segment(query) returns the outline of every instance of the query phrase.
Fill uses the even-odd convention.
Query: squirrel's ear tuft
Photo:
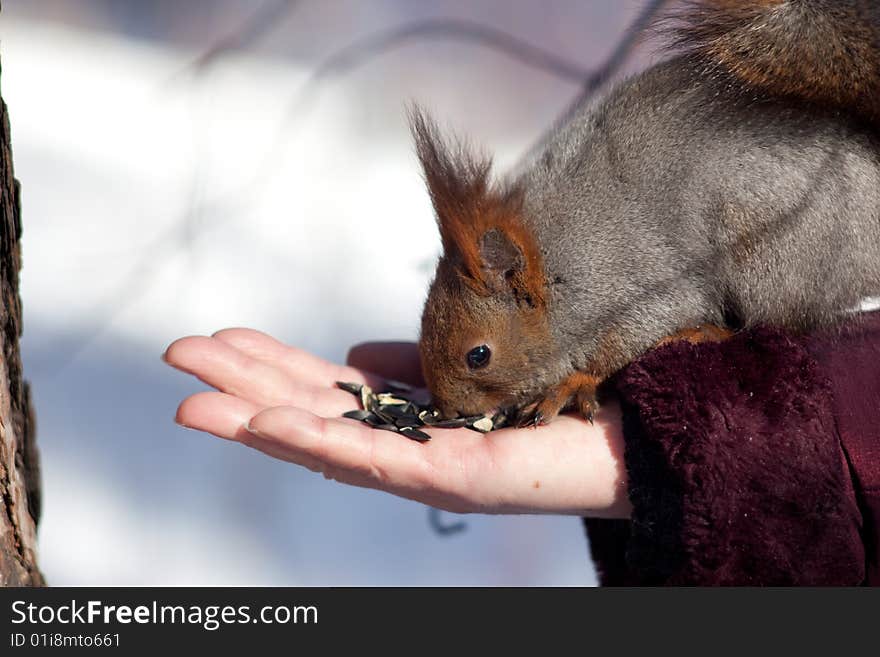
[[[415,141],[416,151],[423,168],[425,178],[433,200],[444,205],[449,203],[456,204],[463,200],[461,196],[481,194],[486,191],[491,167],[491,158],[474,156],[466,142],[456,139],[444,140],[435,122],[417,106],[411,106],[408,111],[411,130]]]
[[[409,108],[409,119],[418,157],[422,166],[425,180],[437,217],[445,255],[462,257],[471,275],[477,272],[476,248],[472,226],[474,222],[473,215],[487,193],[491,159],[474,157],[465,143],[453,139],[451,144],[442,138],[435,122],[416,106]]]
[[[455,265],[467,283],[482,294],[492,294],[502,289],[512,290],[517,300],[534,307],[543,303],[545,280],[541,254],[534,235],[521,219],[522,192],[516,188],[501,190],[490,186],[491,159],[474,155],[464,142],[458,140],[444,141],[435,124],[417,107],[411,107],[409,113],[411,129],[439,226],[445,258]]]

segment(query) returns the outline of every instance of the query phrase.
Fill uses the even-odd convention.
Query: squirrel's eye
[[[469,351],[466,356],[467,363],[469,368],[474,369],[482,368],[489,363],[491,355],[491,349],[486,345],[480,345]]]

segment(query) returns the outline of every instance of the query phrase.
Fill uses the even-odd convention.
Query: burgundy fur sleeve
[[[796,338],[776,329],[757,329],[741,333],[725,342],[696,345],[680,342],[650,352],[621,372],[614,383],[623,408],[626,462],[633,512],[630,521],[586,520],[591,548],[602,585],[848,585],[870,583],[876,574],[876,523],[880,490],[880,376],[880,313],[874,313],[853,329],[825,337]]]

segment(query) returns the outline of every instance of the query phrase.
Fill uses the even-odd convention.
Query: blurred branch
[[[219,58],[227,53],[247,47],[257,41],[278,24],[279,20],[297,4],[298,0],[276,0],[275,2],[265,3],[251,15],[247,21],[217,41],[193,62],[186,69],[198,73],[207,69]]]
[[[469,42],[503,53],[529,66],[546,72],[568,81],[586,85],[590,94],[613,75],[633,50],[641,30],[647,25],[662,3],[655,0],[649,7],[652,11],[645,10],[629,29],[604,65],[595,70],[565,59],[549,51],[496,28],[469,20],[439,18],[420,21],[376,33],[335,51],[318,64],[294,96],[274,144],[257,170],[251,190],[267,185],[271,180],[283,142],[280,135],[299,119],[316,97],[318,88],[329,77],[348,73],[378,56],[415,39],[437,38]]]
[[[473,21],[457,19],[437,18],[417,22],[373,34],[336,51],[317,66],[305,86],[311,86],[329,75],[347,72],[370,59],[414,39],[436,38],[470,42],[501,52],[527,65],[547,72],[569,81],[580,82],[590,75],[589,69],[501,30]]]
[[[528,65],[567,80],[583,84],[583,90],[554,126],[571,115],[573,111],[617,74],[635,50],[642,35],[669,0],[651,0],[625,31],[606,60],[598,68],[588,68],[560,57],[555,54],[495,28],[470,21],[454,19],[431,19],[380,32],[337,50],[318,65],[296,94],[286,115],[285,128],[300,116],[314,98],[319,84],[332,75],[347,73],[371,59],[413,39],[420,38],[442,38],[472,42],[504,53]],[[270,179],[278,146],[271,150],[258,170],[257,185]],[[529,155],[545,141],[547,135],[542,135],[536,146],[529,150]],[[280,138],[275,140],[276,145],[283,142]]]
[[[652,24],[659,13],[666,5],[670,4],[670,0],[653,0],[647,4],[625,31],[608,57],[597,69],[585,78],[584,86],[580,94],[572,101],[568,105],[565,110],[547,131],[545,131],[528,151],[524,159],[528,161],[540,151],[557,126],[564,124],[572,117],[577,110],[618,73],[636,49],[643,34]]]
[[[626,30],[609,56],[597,70],[588,77],[585,87],[585,94],[592,94],[618,73],[637,47],[641,37],[654,20],[657,15],[671,0],[651,0]],[[582,95],[578,100],[584,100],[586,96]]]
[[[333,52],[318,65],[296,94],[288,112],[287,124],[300,115],[314,97],[317,87],[328,77],[347,73],[374,58],[412,40],[429,38],[454,40],[474,43],[503,53],[531,67],[544,71],[571,82],[582,83],[596,75],[591,69],[566,59],[501,30],[468,20],[438,18],[417,22],[371,35]]]
[[[564,118],[617,74],[635,49],[642,34],[668,0],[653,0],[642,11],[624,33],[607,59],[597,69],[587,68],[496,28],[471,21],[439,18],[414,23],[376,33],[333,52],[317,66],[296,94],[288,112],[282,130],[290,125],[314,98],[317,88],[328,77],[347,73],[373,58],[411,40],[433,38],[471,42],[503,53],[531,67],[545,71],[563,79],[583,85],[583,91],[565,113]],[[217,222],[196,229],[195,219],[206,206],[191,199],[181,221],[161,239],[147,248],[115,295],[95,311],[94,315],[98,320],[92,330],[70,345],[66,358],[52,370],[56,376],[91,345],[123,311],[138,299],[150,287],[145,279],[182,248],[190,249],[206,227],[217,228]],[[253,43],[273,27],[281,16],[295,5],[298,0],[279,0],[258,9],[246,23],[213,45],[187,69],[197,72],[205,71],[222,55]],[[271,178],[271,168],[282,140],[278,138],[251,182],[244,187],[250,197]],[[245,208],[248,204],[236,195],[212,205]],[[431,522],[436,531],[443,532],[438,515],[432,512]],[[224,221],[228,221],[236,214],[230,211]],[[197,185],[200,177],[196,172],[193,185]],[[452,532],[458,531],[457,525],[452,525]]]
[[[346,74],[380,55],[413,40],[434,38],[472,42],[503,53],[531,67],[545,71],[572,82],[582,83],[586,78],[597,75],[589,69],[501,30],[472,21],[457,19],[438,18],[420,21],[375,33],[336,50],[318,64],[296,93],[286,112],[276,138],[252,178],[253,182],[244,188],[251,197],[271,182],[284,141],[281,136],[299,118],[315,98],[319,87],[329,77]],[[199,211],[198,204],[191,204],[183,219],[190,227],[184,232],[192,240],[196,232],[193,226]],[[259,31],[242,28],[241,32],[252,39],[259,35]],[[269,12],[264,16],[253,22],[263,26]],[[218,45],[199,59],[205,59]],[[289,1],[284,9],[293,5]],[[247,204],[235,203],[240,207]]]

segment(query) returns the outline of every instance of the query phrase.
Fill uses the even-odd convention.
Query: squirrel
[[[447,418],[515,408],[521,426],[548,422],[564,409],[573,408],[591,421],[597,408],[596,387],[642,353],[669,340],[721,340],[740,329],[764,323],[801,331],[831,326],[865,297],[880,295],[880,4],[870,0],[692,0],[664,20],[670,56],[574,111],[566,123],[555,128],[539,153],[508,179],[491,180],[491,158],[475,154],[462,140],[445,139],[423,111],[414,107],[409,115],[416,148],[439,227],[443,250],[423,310],[419,347],[424,376],[437,408]]]

